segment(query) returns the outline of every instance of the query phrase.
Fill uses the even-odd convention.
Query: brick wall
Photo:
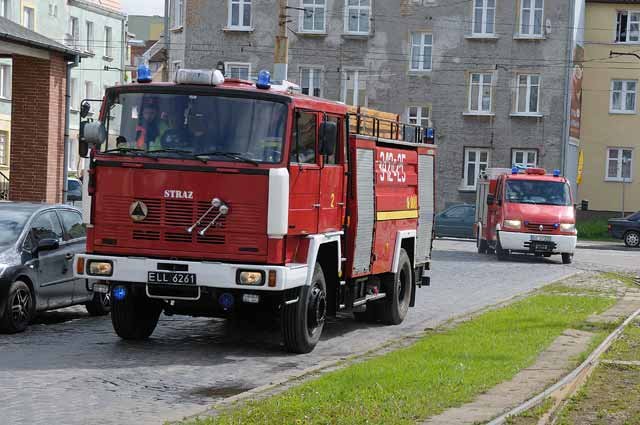
[[[66,63],[62,57],[52,53],[50,60],[16,55],[13,60],[12,138],[10,200],[57,203],[62,201],[62,181],[64,146],[65,96],[66,88]]]

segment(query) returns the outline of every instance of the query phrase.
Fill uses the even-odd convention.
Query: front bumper
[[[83,278],[98,279],[102,281],[125,282],[129,283],[148,284],[148,272],[166,271],[166,265],[180,266],[181,272],[195,274],[197,286],[204,287],[226,289],[237,289],[270,292],[281,291],[304,286],[307,278],[308,268],[306,264],[292,264],[284,266],[273,266],[208,262],[177,261],[139,257],[125,257],[83,254],[75,256],[74,263],[74,273],[76,278]],[[262,271],[266,277],[270,271],[276,271],[276,281],[274,286],[269,286],[266,282],[261,286],[241,285],[237,284],[237,270]],[[92,260],[113,262],[113,272],[111,276],[94,276],[86,274],[86,266]],[[86,263],[84,273],[78,273],[77,264],[82,257]]]
[[[544,237],[548,239],[546,242],[550,248],[547,252],[556,254],[565,253],[573,254],[575,250],[577,241],[577,236],[573,235],[545,235],[528,233],[514,232],[502,231],[499,232],[499,238],[502,249],[521,252],[533,252],[531,245],[537,238]]]

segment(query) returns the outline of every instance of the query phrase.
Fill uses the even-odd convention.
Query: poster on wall
[[[570,110],[570,142],[579,145],[581,128],[581,115],[582,93],[583,67],[579,64],[575,64],[572,70],[570,88],[571,97]]]

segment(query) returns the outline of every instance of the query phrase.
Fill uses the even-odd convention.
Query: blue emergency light
[[[116,300],[121,301],[126,297],[127,291],[125,287],[123,286],[116,286],[113,290],[113,296]]]
[[[151,70],[150,69],[147,65],[142,64],[138,66],[137,71],[137,82],[140,83],[148,83],[152,82]]]
[[[514,174],[515,176],[515,174],[519,174],[519,168],[517,167],[513,167],[511,171],[513,175]]]
[[[271,79],[270,72],[266,70],[261,70],[258,75],[256,86],[259,89],[264,89],[266,90],[271,88]]]
[[[220,305],[223,309],[223,310],[228,311],[232,309],[234,305],[235,301],[234,296],[230,293],[226,293],[226,292],[222,294],[221,294],[218,300]]]
[[[560,177],[561,173],[562,172],[558,169],[557,169],[553,171],[553,176],[556,177]]]

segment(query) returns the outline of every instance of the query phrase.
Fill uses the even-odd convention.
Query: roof
[[[640,4],[640,0],[586,0],[587,3],[598,3],[617,4]]]
[[[72,49],[66,46],[40,34],[3,17],[0,17],[0,41],[5,41],[17,43],[36,48],[61,53],[72,58],[77,56],[86,57],[87,55]]]

